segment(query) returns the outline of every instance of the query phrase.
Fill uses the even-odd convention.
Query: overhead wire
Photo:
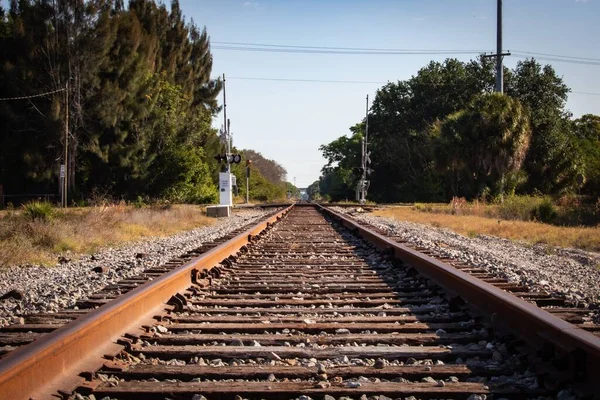
[[[270,81],[300,82],[326,83],[337,83],[360,84],[385,84],[388,82],[378,81],[367,81],[345,80],[330,80],[312,79],[290,78],[274,78],[252,77],[229,77],[228,75],[227,79],[242,80]]]
[[[236,42],[223,41],[211,41],[211,49],[222,50],[256,52],[279,53],[316,54],[326,54],[365,55],[451,55],[484,54],[492,52],[488,50],[476,49],[412,49],[390,48],[345,47],[323,46],[289,45],[262,43]],[[512,52],[517,58],[527,58],[532,55],[541,60],[574,64],[591,65],[600,65],[600,59],[596,58],[582,57],[518,50]]]
[[[66,90],[66,88],[63,88],[59,89],[43,93],[36,94],[34,95],[20,96],[14,97],[0,98],[0,101],[21,100],[31,99],[33,98],[42,97],[60,92]]]
[[[434,53],[439,52],[443,53],[450,52],[466,52],[479,53],[488,51],[490,50],[472,49],[409,49],[387,48],[375,48],[353,47],[314,46],[296,45],[265,44],[261,43],[234,42],[218,41],[211,41],[211,44],[260,47],[274,48],[304,49],[331,50],[346,51],[385,52],[390,52],[399,53],[403,52]]]
[[[289,78],[278,78],[256,77],[252,77],[228,76],[227,79],[236,80],[263,81],[288,82],[292,82],[323,83],[332,83],[355,84],[371,84],[384,85],[389,83],[392,81],[370,81],[348,80],[337,80],[315,79]],[[413,83],[417,85],[423,85],[439,87],[448,86],[469,86],[468,84],[428,83]],[[572,91],[569,94],[591,95],[600,96],[600,93]]]
[[[424,51],[419,50],[415,51],[403,50],[405,51],[395,51],[371,50],[367,51],[363,50],[336,50],[314,49],[301,49],[279,48],[271,48],[251,47],[211,45],[211,49],[222,50],[228,50],[254,52],[279,53],[313,54],[331,54],[362,55],[434,55],[475,54],[479,54],[482,52],[474,51],[452,50]]]
[[[535,55],[552,57],[559,58],[565,58],[577,60],[590,61],[595,61],[600,62],[600,59],[596,58],[581,57],[571,56],[559,55],[555,54],[543,53],[526,51],[518,50],[513,51],[516,53],[531,55]]]

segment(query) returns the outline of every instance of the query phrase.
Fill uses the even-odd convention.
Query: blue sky
[[[366,94],[372,98],[383,82],[407,79],[432,59],[443,61],[447,55],[358,55],[252,52],[218,49],[218,42],[237,42],[311,46],[418,49],[469,49],[494,51],[496,41],[496,0],[269,0],[179,0],[184,14],[201,26],[206,26],[214,48],[213,75],[227,74],[227,111],[237,148],[251,148],[280,163],[287,169],[289,182],[296,178],[297,187],[305,187],[317,179],[325,162],[317,148],[348,132],[348,128],[364,116]],[[600,0],[504,0],[504,49],[514,51],[528,51],[578,57],[600,58]],[[574,92],[600,93],[600,66],[543,61],[551,64]],[[567,107],[577,116],[587,113],[600,114],[600,96],[571,93]],[[357,81],[374,83],[331,83],[246,80],[238,78],[268,78]],[[512,68],[520,58],[513,56],[505,59],[505,64]],[[458,59],[466,61],[475,56],[459,54]],[[216,127],[221,126],[221,116],[213,122]]]

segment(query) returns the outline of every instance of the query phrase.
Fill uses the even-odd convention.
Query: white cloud
[[[258,8],[259,4],[260,3],[256,2],[247,1],[243,3],[244,8],[245,7],[249,7]]]

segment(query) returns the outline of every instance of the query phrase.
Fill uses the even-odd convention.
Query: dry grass
[[[600,226],[594,227],[560,227],[536,222],[520,221],[513,220],[507,221],[472,215],[456,215],[418,211],[410,207],[390,207],[373,212],[376,215],[425,224],[430,226],[447,228],[465,236],[473,237],[479,234],[491,235],[514,240],[521,240],[532,244],[543,243],[553,246],[577,248],[594,251],[600,251]]]
[[[107,206],[70,209],[65,212],[61,211],[52,221],[30,221],[19,211],[3,212],[0,216],[0,267],[9,265],[31,263],[47,265],[54,265],[59,255],[69,252],[71,258],[81,254],[93,253],[103,247],[118,246],[124,243],[150,237],[163,237],[182,231],[213,224],[215,220],[205,216],[205,209],[197,206],[179,205],[167,207],[153,207],[135,208],[124,205]]]

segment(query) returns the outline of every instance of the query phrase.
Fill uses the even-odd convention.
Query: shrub
[[[425,203],[415,203],[414,208],[415,210],[423,212],[433,212],[433,209],[432,205]]]
[[[498,207],[498,216],[503,219],[510,220],[520,220],[527,221],[532,219],[537,205],[542,201],[542,197],[526,196],[508,196]]]
[[[174,203],[187,203],[208,204],[216,202],[218,198],[218,191],[211,178],[209,167],[203,159],[204,155],[202,148],[186,147],[172,148],[164,154],[157,164],[157,169],[154,180],[153,192],[159,193],[162,198]]]
[[[138,209],[143,207],[146,206],[146,202],[144,198],[143,197],[138,195],[135,201],[133,202],[132,203],[133,207]]]
[[[35,201],[25,204],[23,207],[23,215],[27,218],[33,221],[44,221],[44,222],[52,220],[56,215],[56,211],[52,204],[47,202],[41,202]]]
[[[467,204],[467,202],[465,198],[464,197],[460,197],[454,196],[450,204],[451,206],[451,214],[453,215],[462,214],[462,211],[466,208]]]
[[[547,223],[551,223],[556,218],[557,214],[556,208],[550,199],[545,198],[533,209],[533,218],[541,222]]]

